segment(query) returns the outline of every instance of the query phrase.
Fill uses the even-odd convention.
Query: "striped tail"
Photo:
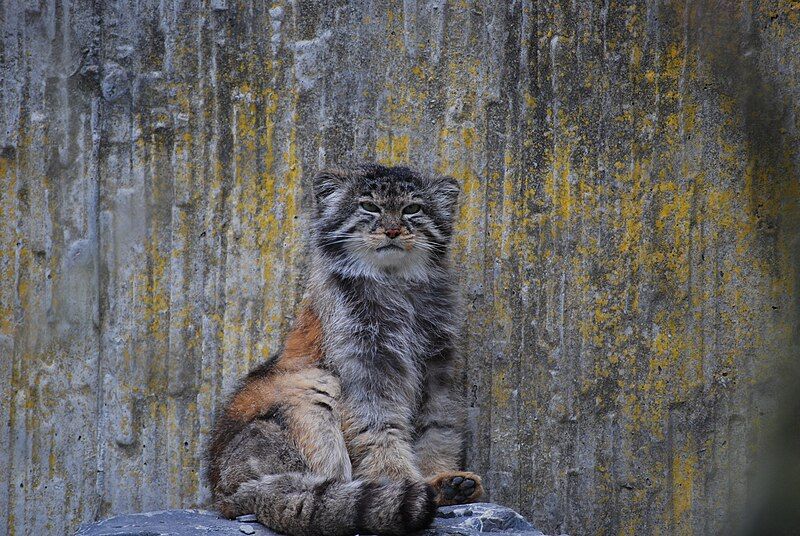
[[[360,533],[383,535],[399,535],[423,529],[431,523],[436,511],[433,488],[428,483],[415,481],[397,482],[382,481],[378,482],[361,481],[339,482],[309,474],[288,473],[266,476],[243,483],[233,494],[220,498],[217,507],[228,517],[254,513],[260,522],[275,531],[292,536],[307,536],[320,535],[345,536]]]

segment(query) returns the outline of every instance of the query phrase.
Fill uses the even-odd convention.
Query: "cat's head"
[[[458,183],[451,177],[428,177],[405,167],[387,167],[375,164],[367,164],[348,169],[329,169],[321,171],[315,176],[313,185],[315,201],[313,244],[334,269],[354,275],[393,276],[414,278],[424,275],[425,270],[439,264],[445,258],[451,241],[459,189]]]

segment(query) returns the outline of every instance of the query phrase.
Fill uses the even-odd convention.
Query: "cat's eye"
[[[368,212],[374,213],[378,213],[380,212],[380,208],[375,204],[370,202],[361,202],[359,206],[364,210]]]
[[[421,209],[421,205],[414,203],[406,206],[402,209],[402,213],[405,215],[410,215],[418,213]]]

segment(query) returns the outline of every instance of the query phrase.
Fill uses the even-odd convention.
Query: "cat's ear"
[[[461,189],[459,183],[453,177],[447,176],[440,176],[435,179],[435,183],[437,195],[451,215],[453,214],[458,204],[458,200]]]
[[[347,178],[347,174],[341,170],[333,168],[329,168],[318,171],[313,179],[313,191],[315,199],[318,205],[322,205],[328,197],[341,187]]]

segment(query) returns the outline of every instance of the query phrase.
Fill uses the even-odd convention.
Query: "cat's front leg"
[[[465,405],[458,393],[461,391],[454,386],[451,364],[444,356],[435,356],[439,359],[431,359],[427,368],[424,386],[426,392],[425,401],[417,416],[414,448],[421,472],[436,493],[436,501],[439,506],[474,502],[484,494],[481,479],[477,474],[460,470],[464,451]]]
[[[436,495],[436,503],[440,506],[476,502],[484,493],[481,478],[472,472],[458,470],[461,464],[461,450],[462,444],[461,431],[452,415],[438,414],[434,413],[433,418],[426,423],[414,445],[422,474],[433,488]]]
[[[418,438],[414,445],[422,474],[433,488],[436,495],[436,503],[440,506],[475,502],[484,494],[481,477],[471,472],[457,470],[461,464],[462,440],[458,419],[452,414],[447,414],[434,411],[420,429]]]
[[[463,463],[466,405],[460,394],[461,390],[454,385],[452,365],[452,350],[445,349],[439,354],[434,355],[429,361],[423,383],[424,394],[422,403],[415,417],[415,438],[414,449],[418,459],[421,472],[427,478],[446,472],[458,471]]]
[[[385,478],[393,480],[423,480],[411,441],[411,426],[399,415],[387,413],[378,418],[361,414],[350,414],[345,422],[345,437],[353,468],[353,477],[357,479],[374,480]]]

